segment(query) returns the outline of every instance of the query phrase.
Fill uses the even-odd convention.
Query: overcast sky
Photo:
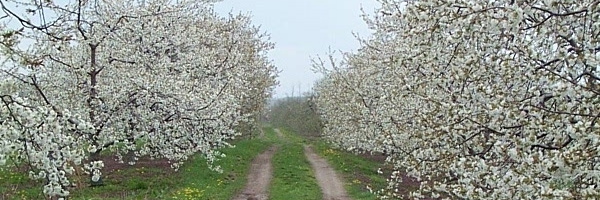
[[[329,49],[347,51],[356,50],[359,45],[352,33],[357,33],[362,37],[367,37],[370,32],[360,16],[362,7],[368,14],[372,13],[375,8],[379,6],[376,0],[263,0],[225,0],[216,4],[215,9],[222,14],[226,14],[231,11],[235,13],[250,13],[254,24],[261,26],[262,30],[270,34],[272,42],[276,44],[274,49],[270,51],[269,57],[281,72],[279,79],[280,84],[275,91],[275,97],[291,96],[293,91],[296,96],[300,87],[301,92],[310,91],[312,84],[321,76],[310,71],[310,57],[325,56]]]

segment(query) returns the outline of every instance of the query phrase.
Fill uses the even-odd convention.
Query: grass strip
[[[284,133],[280,143],[281,146],[273,158],[273,180],[271,181],[270,194],[270,199],[275,200],[306,199],[304,200],[317,200],[322,198],[322,194],[315,177],[312,169],[308,161],[304,155],[304,151],[302,142],[303,140],[297,136],[287,133],[283,130],[280,130]],[[271,128],[268,132],[274,132]]]
[[[23,170],[15,171],[11,163],[7,163],[9,164],[5,166],[0,166],[0,199],[4,200],[31,199],[43,199],[44,197],[41,192],[41,188],[35,186],[41,185],[41,182],[35,180],[31,180],[28,176],[26,172],[23,172]]]
[[[358,155],[352,153],[331,148],[329,145],[322,141],[316,141],[312,143],[316,153],[327,160],[329,163],[343,178],[346,190],[351,197],[356,200],[373,200],[377,199],[376,195],[372,193],[368,190],[368,187],[376,189],[377,188],[382,188],[386,186],[386,180],[384,176],[377,173],[378,168],[383,168],[386,166],[380,161],[375,161],[364,156]]]

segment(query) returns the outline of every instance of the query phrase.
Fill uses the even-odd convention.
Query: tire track
[[[345,189],[342,181],[340,180],[335,171],[327,162],[327,161],[316,154],[311,147],[305,145],[304,147],[305,155],[310,163],[315,173],[316,178],[318,183],[321,188],[323,195],[323,200],[350,200],[350,199]]]
[[[269,195],[268,190],[269,186],[272,176],[272,166],[271,161],[273,156],[277,149],[277,146],[272,146],[267,150],[256,157],[252,162],[250,170],[248,176],[246,185],[243,191],[232,200],[267,200]]]

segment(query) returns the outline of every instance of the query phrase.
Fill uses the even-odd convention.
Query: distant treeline
[[[280,127],[285,127],[299,134],[307,136],[319,136],[321,131],[321,122],[316,110],[315,106],[310,95],[297,97],[289,97],[274,99],[271,103],[266,118],[272,125]]]

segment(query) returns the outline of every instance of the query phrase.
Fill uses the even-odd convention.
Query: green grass
[[[222,174],[209,169],[205,159],[199,155],[189,159],[177,172],[172,169],[132,166],[110,173],[106,173],[104,180],[105,185],[100,187],[87,187],[87,175],[72,178],[73,182],[79,183],[80,188],[70,189],[71,193],[70,199],[80,200],[122,199],[231,199],[246,183],[246,178],[250,163],[254,157],[271,146],[276,136],[272,135],[262,139],[239,140],[234,142],[235,148],[225,148],[221,150],[227,156],[214,163],[224,169]],[[17,172],[7,168],[15,168],[12,166],[5,166],[6,169],[0,167],[0,199],[4,200],[21,199],[44,199],[41,189],[42,182],[29,179],[26,172]]]
[[[0,199],[4,200],[31,199],[42,199],[44,198],[41,192],[41,188],[35,186],[42,184],[37,181],[29,179],[26,173],[16,171],[9,169],[13,167],[4,166],[6,167],[0,167]]]
[[[134,165],[129,168],[117,171],[108,176],[104,177],[105,186],[96,187],[84,187],[72,191],[71,199],[80,200],[121,199],[165,199],[171,196],[171,192],[170,189],[178,184],[176,179],[173,179],[173,176],[178,177],[177,173],[171,169],[164,169],[148,167],[137,167]],[[82,184],[87,184],[87,177],[85,177]]]
[[[377,199],[376,195],[370,192],[367,188],[367,186],[375,189],[385,187],[386,183],[386,178],[382,175],[377,173],[377,169],[385,167],[383,163],[372,160],[349,152],[333,149],[323,141],[317,141],[313,143],[313,147],[320,156],[326,159],[333,168],[342,176],[345,183],[345,187],[349,195],[356,200],[372,200]]]
[[[111,173],[104,180],[107,185],[100,187],[84,187],[73,189],[71,199],[115,199],[221,199],[225,200],[230,199],[245,186],[250,163],[254,157],[274,144],[279,146],[273,158],[273,178],[270,188],[270,199],[278,200],[299,199],[321,199],[322,195],[309,162],[305,159],[303,145],[308,142],[300,136],[285,131],[280,139],[272,128],[268,126],[265,130],[265,137],[261,139],[240,140],[235,142],[236,148],[226,148],[222,150],[227,156],[213,164],[222,166],[223,173],[219,173],[209,170],[205,159],[200,156],[193,157],[176,172],[170,169],[134,166]],[[355,199],[376,199],[374,195],[368,192],[365,187],[370,185],[377,189],[385,184],[385,179],[375,172],[382,164],[353,154],[332,149],[323,142],[311,142],[316,152],[326,159],[345,179],[348,192]],[[43,199],[40,189],[41,182],[30,180],[25,173],[6,170],[0,170],[0,199]]]
[[[195,159],[183,166],[185,168],[180,175],[178,181],[180,185],[173,193],[177,199],[222,199],[224,200],[233,198],[237,191],[242,190],[246,183],[246,178],[252,159],[272,145],[271,142],[258,139],[246,140],[237,142],[235,148],[225,149],[223,152],[228,156],[215,163],[222,167],[224,173],[216,173],[208,169],[206,162],[202,159]]]
[[[250,140],[242,140],[235,143],[236,147],[223,149],[222,152],[227,156],[217,161],[212,165],[219,165],[222,169],[224,173],[220,173],[210,170],[206,160],[201,156],[197,156],[191,159],[180,168],[178,172],[170,174],[151,170],[161,170],[159,169],[147,169],[149,173],[140,173],[140,168],[133,169],[134,171],[124,171],[123,173],[132,175],[127,181],[119,183],[109,182],[106,186],[94,188],[87,188],[74,195],[75,199],[188,199],[231,199],[238,191],[242,189],[246,182],[246,178],[250,163],[254,157],[268,148],[271,144],[267,141],[256,139]]]
[[[280,143],[285,140],[287,140],[287,137],[281,138],[278,137],[273,127],[269,126],[268,126],[263,129],[265,134],[263,140],[272,143]]]
[[[271,182],[270,193],[270,199],[277,200],[303,199],[308,200],[314,200],[321,199],[322,197],[321,191],[315,178],[314,173],[309,163],[304,155],[303,144],[302,145],[303,139],[294,135],[286,133],[279,143],[281,144],[272,161],[273,163],[273,178]],[[267,129],[268,135],[271,135],[275,132],[271,129]]]

